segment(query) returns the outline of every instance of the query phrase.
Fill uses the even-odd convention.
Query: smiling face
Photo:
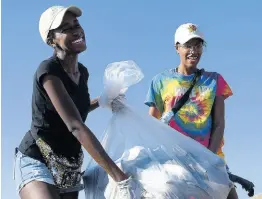
[[[177,53],[179,54],[181,62],[181,64],[188,68],[196,68],[198,63],[200,60],[202,54],[203,48],[203,40],[198,38],[194,38],[183,44],[177,44],[176,47]]]
[[[65,15],[61,24],[58,28],[52,31],[52,35],[51,44],[53,47],[57,47],[66,52],[70,54],[78,54],[86,50],[86,46],[85,37],[84,31],[80,25],[76,17],[73,13],[69,12],[68,11]]]

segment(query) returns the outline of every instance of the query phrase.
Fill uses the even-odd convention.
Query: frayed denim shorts
[[[51,173],[44,163],[41,162],[35,159],[29,157],[23,154],[16,148],[15,153],[14,163],[13,174],[13,179],[15,180],[16,186],[16,190],[18,194],[25,185],[33,181],[39,181],[44,182],[48,184],[55,185],[53,177]],[[77,186],[64,189],[57,189],[57,190],[59,194],[72,192],[76,192],[80,191],[84,189],[84,186],[81,184],[77,185]]]

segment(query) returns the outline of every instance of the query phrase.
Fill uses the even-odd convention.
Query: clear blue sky
[[[261,54],[262,16],[261,12],[262,1],[258,0],[241,2],[236,0],[226,1],[170,1],[141,1],[137,0],[129,1],[82,1],[78,0],[26,1],[2,0],[2,7],[2,184],[2,199],[17,199],[14,182],[12,178],[12,169],[14,149],[19,143],[26,131],[30,128],[31,118],[31,102],[33,74],[41,61],[52,54],[52,50],[42,42],[38,30],[38,23],[40,15],[45,9],[52,5],[77,5],[83,9],[83,14],[80,21],[86,32],[88,50],[82,54],[79,59],[88,69],[90,73],[89,85],[92,98],[98,96],[102,89],[102,82],[103,72],[107,64],[116,61],[134,59],[146,75],[142,82],[129,90],[127,96],[129,103],[134,106],[142,112],[146,112],[147,108],[143,103],[150,82],[153,76],[166,69],[175,67],[180,63],[173,47],[173,34],[180,23],[191,22],[198,24],[204,33],[208,44],[199,66],[207,70],[221,73],[232,88],[234,95],[226,101],[226,128],[225,132],[226,142],[225,150],[227,162],[233,172],[254,181],[257,193],[262,192],[262,175],[261,168],[262,162],[261,147],[262,137],[260,125],[261,121],[261,104],[262,98],[259,78],[260,76],[262,58]],[[99,137],[107,125],[111,115],[109,111],[99,109],[89,115],[86,123]],[[247,198],[246,194],[239,185],[237,191],[241,199]]]

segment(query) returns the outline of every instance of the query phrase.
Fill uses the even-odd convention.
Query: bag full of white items
[[[167,125],[147,114],[142,115],[122,101],[125,107],[114,113],[105,132],[101,142],[105,150],[113,160],[123,171],[134,179],[142,188],[142,195],[138,198],[151,199],[225,199],[233,185],[229,179],[224,161],[219,157],[194,140],[179,133]],[[120,94],[124,94],[130,86],[134,85],[141,81],[144,77],[142,72],[135,62],[131,61],[114,62],[108,65],[105,71],[104,78],[104,90],[102,96],[109,101],[115,98]],[[117,185],[112,179],[95,161],[90,158],[83,179],[84,179],[86,199],[125,199],[118,197],[118,189]]]

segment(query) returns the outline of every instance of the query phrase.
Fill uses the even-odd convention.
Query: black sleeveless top
[[[64,70],[57,57],[54,56],[42,62],[38,68],[34,76],[32,102],[32,119],[31,128],[24,137],[19,146],[19,150],[24,154],[28,156],[42,161],[42,156],[35,142],[39,137],[48,144],[56,154],[71,157],[78,155],[81,148],[81,144],[78,141],[67,128],[65,124],[55,109],[43,86],[42,82],[44,75],[53,75],[59,78],[63,83],[65,88],[75,104],[82,118],[83,122],[85,122],[90,106],[90,98],[87,83],[89,75],[87,69],[82,64],[78,63],[80,78],[78,86],[75,82],[74,83]]]

